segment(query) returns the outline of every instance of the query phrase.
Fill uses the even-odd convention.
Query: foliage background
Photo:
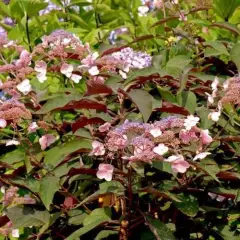
[[[10,220],[14,225],[6,228],[19,230],[20,234],[19,239],[154,239],[239,239],[240,220],[239,205],[239,159],[240,149],[239,140],[239,104],[227,103],[224,107],[218,123],[208,119],[209,113],[218,107],[217,105],[209,106],[205,92],[211,93],[211,85],[217,75],[221,85],[227,79],[238,76],[240,49],[239,41],[240,7],[240,0],[192,0],[175,2],[171,1],[164,1],[160,8],[155,8],[142,16],[139,15],[139,8],[143,3],[137,0],[95,0],[91,1],[77,0],[67,1],[53,0],[58,8],[43,15],[38,13],[49,5],[41,0],[11,0],[9,4],[0,1],[0,25],[6,30],[9,41],[13,40],[32,53],[36,46],[41,43],[42,36],[49,35],[58,28],[73,33],[102,57],[127,47],[146,52],[153,57],[152,66],[148,68],[131,70],[125,80],[117,73],[101,72],[105,78],[104,84],[94,83],[87,72],[78,85],[67,82],[64,86],[61,73],[49,73],[47,81],[41,85],[34,74],[28,75],[34,90],[34,94],[22,95],[19,101],[32,111],[33,120],[24,120],[0,130],[1,155],[0,160],[0,184],[7,189],[11,186],[18,186],[18,196],[23,197],[27,194],[36,200],[35,205],[13,203],[8,206],[1,205],[0,227],[4,230]],[[113,127],[122,124],[126,119],[142,122],[152,122],[175,114],[185,117],[191,114],[200,116],[199,128],[209,129],[214,140],[206,149],[213,154],[193,164],[195,168],[183,174],[173,173],[168,163],[155,161],[151,164],[140,162],[130,167],[124,162],[123,173],[115,172],[113,181],[107,182],[96,178],[97,169],[101,159],[89,155],[93,140],[104,138],[104,134],[99,134],[98,127],[105,122],[110,122]],[[45,150],[41,150],[38,141],[46,132],[57,136],[57,141]],[[1,48],[1,67],[19,58],[15,51]],[[47,123],[47,128],[42,127],[34,133],[29,133],[27,129],[31,121],[43,121]],[[121,28],[128,28],[112,42],[111,32]],[[20,145],[5,146],[6,141],[13,138],[21,141]],[[1,71],[0,76],[3,83],[9,75],[12,79],[11,73]],[[34,108],[30,103],[37,95],[38,108]],[[4,21],[7,16],[15,21],[10,26]],[[68,59],[71,64],[80,65],[79,59]],[[10,233],[0,239],[15,239]],[[35,55],[31,64],[42,58]],[[187,148],[195,153],[192,143]],[[46,94],[39,97],[39,93],[44,90]]]

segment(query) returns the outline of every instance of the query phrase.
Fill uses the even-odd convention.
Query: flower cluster
[[[173,116],[155,122],[151,124],[147,123],[131,122],[127,120],[119,126],[109,131],[110,125],[106,123],[99,128],[99,132],[108,131],[108,132],[103,143],[95,140],[92,144],[93,149],[90,155],[101,156],[105,156],[104,158],[114,159],[114,156],[121,156],[122,161],[127,160],[130,162],[140,161],[150,163],[154,160],[159,161],[165,161],[171,163],[173,171],[183,173],[190,167],[189,160],[196,160],[205,158],[210,153],[202,151],[203,147],[211,143],[212,139],[207,128],[206,130],[198,128],[197,125],[200,119],[191,115],[185,119]],[[197,145],[196,152],[190,159],[186,158],[183,148],[184,146],[193,144]]]
[[[11,206],[25,204],[35,204],[36,202],[36,200],[30,196],[29,195],[25,195],[24,197],[19,196],[18,192],[19,188],[15,187],[11,187],[6,190],[6,192],[4,189],[4,196],[2,200],[3,206],[8,207],[6,206]]]

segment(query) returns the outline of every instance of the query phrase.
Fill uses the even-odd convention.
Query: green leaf
[[[40,196],[42,201],[47,209],[48,210],[50,210],[50,206],[52,202],[55,192],[58,191],[59,187],[59,178],[55,177],[56,176],[47,175],[41,179],[40,190]]]
[[[167,227],[165,224],[157,219],[155,219],[150,216],[146,216],[146,219],[149,227],[151,231],[152,231],[155,236],[157,240],[175,240],[175,238],[173,234]]]
[[[188,216],[193,217],[198,213],[199,209],[199,204],[197,200],[197,199],[190,195],[182,194],[176,196],[182,201],[180,202],[178,202],[174,201],[174,205],[184,214]]]
[[[25,159],[25,152],[21,149],[17,149],[4,155],[0,157],[0,162],[2,162],[6,163],[10,165],[14,163],[24,161]]]
[[[177,94],[177,101],[179,105],[185,108],[191,113],[193,114],[195,111],[197,107],[197,99],[194,93],[190,91],[186,92],[187,91],[184,91]]]
[[[91,149],[91,142],[90,140],[82,139],[77,139],[79,140],[74,140],[63,144],[59,146],[53,148],[47,151],[44,159],[44,163],[53,167],[54,167],[59,164],[70,154],[80,149]]]
[[[231,59],[236,65],[238,70],[240,71],[240,43],[237,44],[232,48],[230,53],[231,57]]]
[[[25,227],[36,226],[40,226],[45,224],[49,222],[50,216],[50,214],[46,211],[40,211],[35,209],[31,207],[21,206],[17,206],[13,207],[6,209],[6,214],[12,222],[15,228]]]
[[[39,11],[47,7],[48,5],[49,4],[41,0],[19,0],[19,3],[20,1],[22,5],[25,12],[29,17],[38,16]]]
[[[238,0],[214,0],[213,3],[214,10],[224,21],[228,21],[228,20],[232,15],[238,6],[240,6],[240,1]]]
[[[173,58],[168,61],[166,67],[169,72],[172,72],[176,74],[180,74],[184,69],[184,68],[188,66],[191,61],[191,60],[188,56],[184,55],[179,55]]]
[[[101,240],[106,238],[106,240],[109,236],[118,234],[118,231],[108,230],[103,230],[100,232],[99,233],[96,237],[95,240]]]
[[[54,98],[50,99],[44,104],[40,110],[35,113],[37,114],[45,114],[57,108],[59,108],[63,107],[68,103],[71,101],[77,101],[82,99],[82,94],[71,94],[67,95],[64,95],[58,96]]]
[[[172,174],[172,171],[171,164],[167,162],[161,161],[153,161],[153,162],[152,166],[157,169],[164,172],[168,172],[168,173]]]
[[[205,42],[204,45],[208,47],[205,49],[204,56],[206,57],[222,55],[229,55],[228,51],[224,44],[220,42],[216,41],[207,41],[209,42]]]
[[[109,208],[97,208],[99,209],[95,209],[84,219],[83,223],[83,227],[72,233],[70,236],[65,239],[68,240],[75,240],[82,236],[84,234],[90,231],[95,228],[99,225],[104,222],[110,221],[111,219],[111,209]]]
[[[131,90],[128,94],[131,99],[136,105],[143,116],[144,121],[147,122],[152,112],[152,96],[146,91],[138,89],[134,90]]]
[[[176,102],[176,97],[169,91],[166,89],[159,86],[157,86],[157,88],[162,98],[166,101],[172,103],[176,103],[177,101]]]

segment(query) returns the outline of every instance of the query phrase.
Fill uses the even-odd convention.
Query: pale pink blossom
[[[225,197],[214,193],[208,192],[208,194],[212,200],[216,199],[218,202],[222,202],[227,198]]]
[[[93,149],[91,153],[91,155],[100,156],[104,155],[105,153],[105,148],[103,144],[101,142],[97,141],[93,141],[92,144]]]
[[[7,125],[7,123],[5,119],[0,119],[0,128],[5,128]]]
[[[20,236],[19,229],[12,229],[12,234],[11,232],[12,236],[12,237],[17,238],[21,237]]]
[[[94,76],[99,74],[99,71],[97,66],[92,66],[88,71],[90,75]]]
[[[213,104],[214,102],[214,97],[210,94],[206,92],[205,93],[208,97],[208,103]]]
[[[76,83],[79,83],[82,78],[82,76],[76,74],[72,74],[70,77],[71,80]]]
[[[194,132],[194,128],[193,128],[190,130],[182,129],[179,134],[179,138],[181,139],[184,144],[187,144],[193,141],[199,140],[198,139],[198,135],[197,137],[195,130]]]
[[[202,144],[209,144],[214,140],[212,138],[209,134],[209,130],[207,129],[205,130],[201,130],[200,136],[202,141]]]
[[[72,74],[74,68],[73,65],[65,63],[61,66],[60,72],[69,78],[70,78],[70,77]]]
[[[126,72],[125,72],[121,70],[119,70],[119,74],[121,75],[123,79],[127,79],[127,76]]]
[[[93,52],[95,53],[90,54],[84,59],[80,62],[85,65],[81,65],[80,67],[87,67],[91,66],[95,64],[95,60],[97,59],[99,55],[98,52]]]
[[[47,72],[47,65],[44,61],[40,60],[42,61],[38,61],[35,63],[35,67],[34,69],[37,73],[38,71],[37,77],[39,81],[40,82],[42,83],[47,80],[46,74]]]
[[[163,144],[157,144],[159,145],[153,148],[153,152],[159,155],[163,155],[168,152],[168,147]]]
[[[49,146],[56,141],[56,137],[50,134],[45,134],[47,135],[43,135],[39,140],[39,143],[41,147],[42,150],[44,150]]]
[[[199,159],[201,160],[205,158],[212,153],[208,152],[203,152],[198,154],[193,158],[193,161],[195,161]]]
[[[223,83],[223,87],[225,91],[228,89],[230,83],[229,79],[227,80]]]
[[[173,172],[176,172],[185,173],[190,166],[190,164],[186,161],[185,161],[183,156],[181,155],[173,155],[171,156],[164,160],[164,161],[172,163],[171,164],[171,165]]]
[[[219,83],[218,77],[215,77],[215,78],[211,85],[213,91],[216,90],[217,90]]]
[[[180,11],[179,16],[179,20],[182,21],[187,21],[187,17],[184,13],[184,11]]]
[[[199,117],[195,117],[192,115],[187,116],[187,119],[184,120],[184,125],[186,129],[186,130],[190,130],[192,127],[196,126],[200,119]]]
[[[28,130],[29,133],[36,132],[36,131],[39,127],[36,122],[33,122],[29,125]]]
[[[99,126],[98,130],[99,128],[99,132],[105,132],[109,130],[111,126],[111,124],[107,122],[103,124],[104,125]]]
[[[156,128],[158,127],[154,128],[153,128],[149,131],[151,135],[155,138],[156,138],[162,135],[162,130],[161,132],[160,128]]]
[[[98,170],[96,174],[99,179],[105,179],[107,181],[111,181],[112,179],[113,172],[114,168],[111,164],[103,164],[103,163],[99,165]]]
[[[17,89],[25,95],[27,95],[30,91],[31,93],[32,89],[29,79],[26,79],[24,80],[20,83],[17,85]]]
[[[163,6],[163,0],[154,0],[153,3],[154,7],[158,8],[156,9],[161,9]]]

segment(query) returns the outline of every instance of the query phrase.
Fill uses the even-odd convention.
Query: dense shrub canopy
[[[239,160],[240,156],[240,77],[238,71],[240,67],[240,17],[240,0],[53,0],[49,1],[37,0],[0,0],[0,188],[0,239],[43,240],[68,239],[121,239],[160,240],[217,239],[240,240],[239,186],[240,178]]]

